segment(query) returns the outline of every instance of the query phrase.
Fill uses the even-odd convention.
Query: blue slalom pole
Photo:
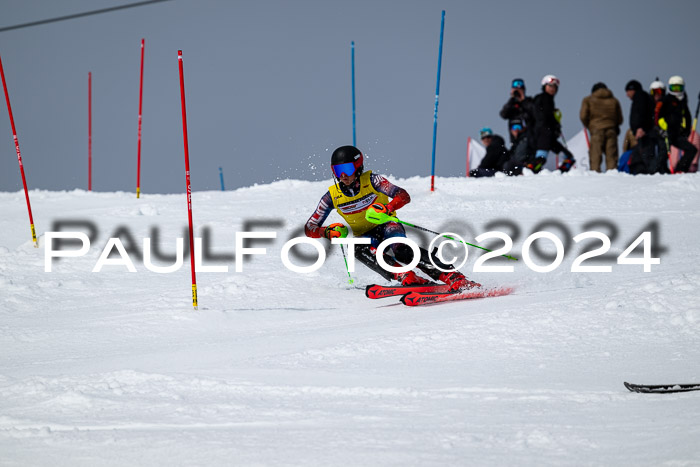
[[[355,94],[355,53],[354,40],[351,43],[351,71],[352,93],[352,112],[353,134],[353,146],[356,146],[356,117]]]
[[[431,191],[434,191],[435,164],[437,131],[439,94],[440,85],[441,67],[443,44],[444,28],[445,10],[442,10],[441,27],[439,47],[439,53],[437,77],[436,94],[435,98],[434,117],[432,152],[431,186]]]
[[[221,190],[224,191],[225,191],[224,185],[224,181],[223,172],[221,167],[219,167],[220,180],[221,184]]]

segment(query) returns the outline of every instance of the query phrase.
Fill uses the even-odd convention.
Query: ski
[[[700,383],[682,384],[654,385],[643,385],[624,382],[625,387],[631,392],[644,393],[674,393],[700,390]]]
[[[480,289],[473,289],[460,292],[428,293],[421,293],[411,292],[403,296],[401,300],[406,306],[418,306],[426,304],[460,300],[473,299],[502,296],[510,294],[514,289],[511,287],[500,287],[502,288]]]
[[[385,286],[374,284],[366,286],[365,292],[366,296],[371,299],[376,299],[402,295],[412,292],[428,292],[441,293],[449,291],[449,286],[446,284],[428,283],[428,284],[404,286]]]

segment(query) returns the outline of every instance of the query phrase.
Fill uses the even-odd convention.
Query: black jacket
[[[535,131],[533,136],[534,140],[532,145],[535,150],[551,150],[561,131],[561,126],[554,116],[555,108],[554,97],[543,91],[534,98]]]
[[[637,129],[642,128],[645,133],[649,133],[654,126],[654,109],[655,105],[652,96],[640,89],[635,91],[632,101],[629,122],[633,135]]]
[[[534,114],[534,102],[532,98],[527,95],[521,102],[514,97],[512,97],[508,100],[499,113],[502,118],[507,120],[520,119],[524,122],[526,129],[534,126],[535,119]]]
[[[503,170],[503,166],[509,160],[509,152],[506,147],[504,139],[500,136],[494,134],[491,142],[486,149],[486,153],[479,166],[480,169],[486,169]]]
[[[669,93],[664,97],[662,106],[659,112],[659,118],[663,118],[666,122],[669,141],[676,141],[678,137],[688,138],[692,122],[691,114],[688,105],[687,94],[682,100],[678,100],[676,97]]]

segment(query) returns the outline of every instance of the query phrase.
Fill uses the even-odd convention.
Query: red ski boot
[[[439,276],[439,280],[450,286],[449,292],[460,292],[462,291],[481,287],[481,284],[468,280],[463,274],[458,271],[451,271],[449,272],[443,273]]]
[[[420,285],[428,283],[429,281],[417,275],[412,271],[408,271],[404,273],[399,273],[395,274],[395,279],[400,282],[402,286],[416,285]]]

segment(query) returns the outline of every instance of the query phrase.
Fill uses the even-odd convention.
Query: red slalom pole
[[[141,43],[141,56],[140,79],[139,104],[138,123],[138,145],[137,168],[137,181],[136,194],[137,198],[140,198],[140,180],[141,158],[141,146],[142,124],[142,111],[143,89],[144,54],[145,43],[145,39],[142,38]]]
[[[15,147],[22,179],[29,216],[30,226],[34,247],[38,249],[38,244],[28,191],[24,169],[14,120],[7,88],[3,65],[2,64],[2,60],[0,57],[0,73],[8,110]]]
[[[186,177],[187,201],[188,206],[189,240],[191,265],[192,287],[192,294],[193,306],[196,310],[198,306],[195,266],[195,254],[193,234],[192,203],[191,205],[191,186],[189,160],[187,125],[185,100],[184,77],[182,55],[182,51],[178,50],[178,56],[180,83],[183,131],[184,149]]]
[[[92,86],[91,71],[88,74],[88,173],[88,191],[92,191],[92,124],[91,100],[92,91],[91,93]]]

